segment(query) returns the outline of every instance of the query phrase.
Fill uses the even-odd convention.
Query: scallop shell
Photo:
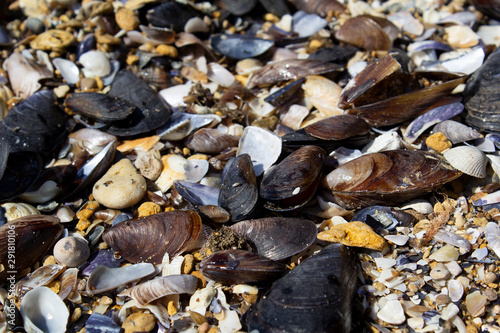
[[[458,146],[460,147],[455,147],[443,152],[445,159],[455,168],[473,177],[482,178],[486,177],[486,172],[487,158],[485,154],[475,147],[471,146]]]

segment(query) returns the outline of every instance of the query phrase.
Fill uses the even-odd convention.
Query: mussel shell
[[[397,72],[367,91],[354,102],[354,107],[348,111],[348,113],[360,116],[370,125],[376,127],[391,126],[414,118],[429,107],[442,98],[447,95],[460,84],[464,82],[467,77],[443,72],[416,72],[411,74],[401,73]],[[427,87],[422,87],[420,82],[443,82],[436,85],[431,85]],[[389,90],[394,97],[386,96]],[[396,84],[400,89],[393,85]]]
[[[258,1],[259,0],[221,0],[220,3],[221,7],[225,9],[231,13],[232,14],[238,16],[243,15],[249,12],[254,8]]]
[[[470,125],[481,130],[488,131],[500,131],[500,111],[497,90],[497,88],[500,83],[500,50],[496,49],[487,59],[483,64],[471,77],[467,83],[464,92],[464,105],[468,112],[466,118],[466,122]]]
[[[231,215],[231,219],[233,222],[242,220],[251,214],[258,200],[258,189],[256,181],[256,177],[252,162],[248,154],[243,154],[234,158],[231,162],[227,164],[225,169],[218,201],[219,206],[227,210]]]
[[[82,93],[75,93],[68,97],[65,102],[67,107],[72,111],[78,114],[100,121],[106,122],[124,119],[135,111],[136,106],[126,100],[119,97],[113,97],[106,94],[90,92],[84,92]]]
[[[110,228],[102,237],[105,242],[127,260],[134,263],[145,262],[156,264],[161,263],[164,255],[168,253],[171,258],[181,253],[197,240],[201,230],[202,224],[200,216],[195,211],[183,211],[177,210],[168,212],[160,213],[120,223]]]
[[[130,116],[123,120],[114,122],[107,130],[108,133],[118,136],[131,136],[151,131],[159,127],[167,122],[171,113],[170,109],[163,103],[155,91],[145,82],[132,73],[126,70],[121,70],[116,76],[108,95],[112,97],[118,97],[126,100],[137,107]]]
[[[147,18],[149,22],[152,26],[159,27],[167,27],[172,29],[177,32],[180,32],[184,30],[184,27],[188,20],[193,17],[198,16],[198,12],[192,7],[188,5],[177,2],[167,2],[159,5],[150,10],[147,14]]]
[[[0,227],[0,263],[5,269],[0,272],[0,283],[5,282],[6,278],[10,276],[9,271],[15,271],[18,277],[28,274],[25,270],[41,259],[53,246],[62,232],[63,227],[60,223],[58,218],[54,216],[34,215],[30,215],[15,220]],[[10,259],[9,254],[15,253],[16,259],[14,265]],[[8,248],[13,245],[11,240],[14,240],[15,251],[8,251]]]
[[[316,240],[317,230],[315,224],[311,221],[299,218],[277,217],[267,217],[265,218],[242,221],[230,226],[231,229],[241,235],[254,246],[259,254],[273,260],[279,260],[290,257],[306,249]]]
[[[271,40],[267,40],[247,35],[236,35],[220,34],[212,37],[211,42],[212,47],[216,52],[235,59],[243,59],[256,57],[268,51],[275,43]]]
[[[323,180],[322,186],[331,190],[337,204],[349,209],[366,207],[372,205],[388,205],[406,201],[427,193],[440,186],[459,177],[463,173],[452,168],[449,164],[439,157],[431,153],[422,151],[393,150],[376,153],[367,154],[346,163],[329,173]]]
[[[193,183],[180,180],[176,180],[174,183],[174,187],[183,198],[195,205],[217,205],[218,203],[219,192],[221,192],[217,188],[200,184],[198,183]]]
[[[316,145],[328,151],[330,151],[342,146],[350,148],[359,148],[365,145],[369,141],[370,126],[361,118],[356,116],[345,114],[347,115],[339,115],[326,118],[307,126],[302,129],[287,134],[282,137],[284,147],[297,148],[306,145]]]
[[[286,266],[278,262],[259,255],[255,253],[242,250],[225,250],[217,252],[206,258],[200,263],[200,271],[204,276],[217,282],[229,284],[269,282],[281,276],[287,272]]]
[[[197,131],[185,141],[186,146],[189,148],[199,152],[206,153],[216,154],[221,152],[226,149],[232,147],[237,147],[239,142],[239,138],[235,136],[228,134],[222,133],[216,129],[208,128],[202,128]]]
[[[356,256],[345,246],[338,244],[332,244],[311,257],[305,260],[296,268],[273,284],[268,294],[257,302],[247,318],[248,331],[271,332],[342,332],[347,333],[351,331],[351,317],[353,301],[356,290],[356,282],[358,274],[358,267]]]
[[[307,203],[313,196],[319,184],[326,153],[321,147],[308,145],[300,148],[288,156],[282,161],[268,170],[263,177],[260,188],[260,196],[266,200],[264,207],[270,210],[277,211],[283,211],[296,209],[301,207]]]
[[[35,181],[43,168],[43,162],[40,154],[33,152],[19,152],[15,153],[10,153],[7,158],[7,155],[1,164],[5,163],[6,165],[2,171],[0,168],[0,174],[4,173],[0,179],[0,201],[9,200],[25,192]],[[0,142],[0,146],[5,146],[1,140]]]
[[[346,9],[341,3],[336,0],[318,0],[314,1],[306,0],[292,0],[291,2],[300,10],[312,14],[316,14],[320,16],[325,17],[330,13],[334,13],[336,12],[341,13]]]
[[[474,7],[483,13],[489,16],[498,20],[500,19],[500,2],[497,0],[472,0],[470,1],[474,6]]]
[[[393,40],[390,30],[398,29],[391,22],[387,20],[366,15],[361,15],[352,18],[345,22],[335,34],[335,37],[340,41],[368,50],[383,50],[388,51],[392,46]]]

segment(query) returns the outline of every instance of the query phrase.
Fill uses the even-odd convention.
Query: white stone
[[[445,263],[445,265],[450,272],[453,277],[457,276],[458,275],[462,272],[462,268],[461,267],[458,263],[457,261],[452,261]]]
[[[377,268],[382,269],[393,267],[396,263],[396,260],[391,258],[375,258],[375,262],[377,266]]]
[[[398,300],[389,300],[377,314],[378,318],[390,324],[398,325],[403,323],[406,319],[403,308],[401,304]]]
[[[459,256],[459,251],[454,247],[450,245],[445,245],[438,250],[433,253],[429,256],[429,259],[434,260],[438,262],[446,262],[450,261],[457,260]]]
[[[454,303],[450,303],[442,310],[441,314],[441,318],[446,321],[450,320],[453,317],[458,314],[460,310],[459,309]]]

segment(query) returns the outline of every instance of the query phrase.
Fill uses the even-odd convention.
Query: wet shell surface
[[[43,286],[34,289],[27,293],[23,298],[21,302],[20,310],[24,323],[24,327],[27,332],[46,333],[61,333],[66,332],[66,327],[69,317],[69,312],[66,306],[59,296],[49,288]]]
[[[434,126],[433,131],[434,133],[439,132],[443,133],[449,141],[450,141],[454,144],[460,143],[480,138],[482,137],[482,134],[476,130],[468,126],[458,122],[451,120],[446,120]]]
[[[455,168],[468,175],[479,178],[483,178],[486,177],[486,173],[487,159],[486,155],[481,151],[475,147],[471,146],[459,146],[450,149],[444,152],[443,151],[443,155],[450,164]]]
[[[102,236],[104,241],[124,258],[134,263],[143,262],[158,264],[162,262],[164,254],[168,253],[170,257],[174,257],[189,248],[197,239],[201,230],[201,218],[195,211],[182,211],[178,210],[169,212],[155,214],[134,220],[125,221],[116,225],[111,228]]]

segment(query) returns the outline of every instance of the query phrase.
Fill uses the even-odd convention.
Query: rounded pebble
[[[144,196],[147,191],[145,178],[137,171],[129,159],[122,159],[110,168],[102,178],[94,185],[92,193],[96,201],[109,208],[118,209],[126,208],[137,204]]]
[[[69,236],[61,239],[55,244],[53,253],[56,261],[60,264],[65,265],[68,267],[77,267],[81,265],[89,258],[90,254],[90,250],[88,245],[86,241],[78,237]]]
[[[115,17],[117,23],[120,28],[129,31],[136,29],[139,25],[140,23],[139,19],[135,13],[135,12],[130,9],[126,8],[122,7],[124,8],[121,8],[116,12]]]
[[[449,278],[450,277],[450,273],[446,266],[444,264],[440,263],[438,263],[430,272],[430,277],[435,280],[444,280]]]
[[[149,332],[153,330],[156,324],[156,321],[154,315],[147,313],[133,313],[127,317],[123,323],[122,327],[126,333],[143,332]]]

